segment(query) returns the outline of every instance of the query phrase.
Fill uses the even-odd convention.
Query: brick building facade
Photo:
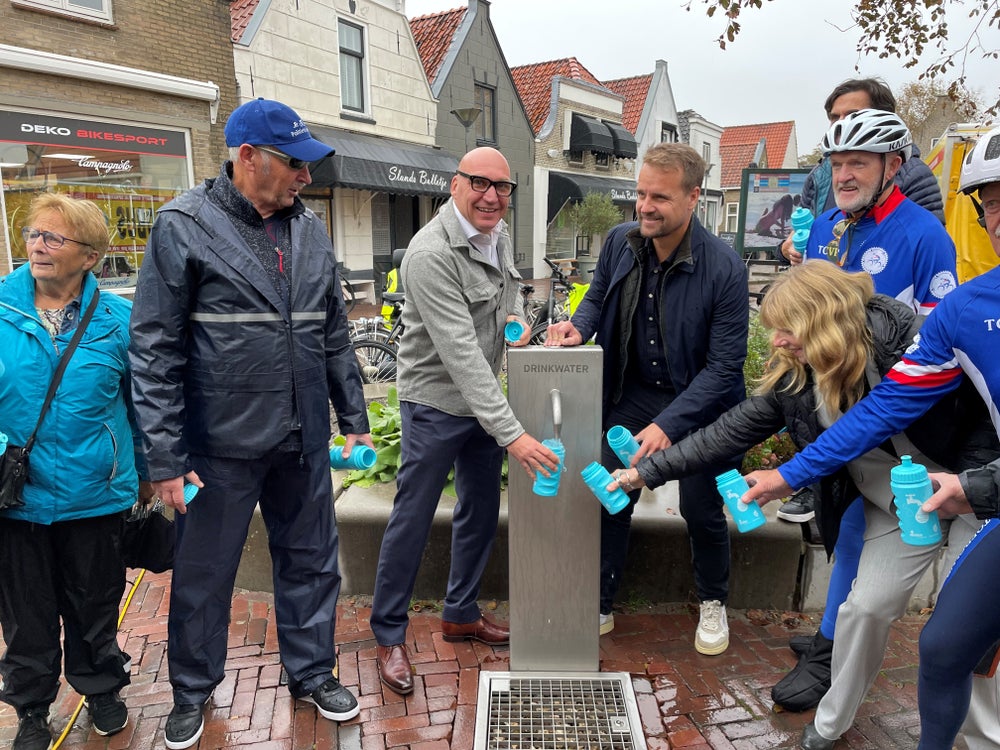
[[[0,4],[0,169],[4,230],[0,239],[0,274],[25,261],[20,231],[28,203],[39,191],[56,190],[95,200],[108,216],[112,232],[110,257],[99,275],[104,288],[127,291],[140,264],[154,210],[178,193],[215,174],[226,156],[223,132],[224,121],[237,102],[228,4],[212,0],[162,0],[153,4],[136,0],[103,0],[104,18],[90,18],[64,0],[7,0]]]

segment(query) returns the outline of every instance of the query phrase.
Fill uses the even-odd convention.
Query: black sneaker
[[[27,709],[20,718],[18,729],[13,742],[12,750],[50,750],[53,745],[53,739],[49,730],[48,715],[48,707],[36,707]]]
[[[797,636],[793,636],[789,641],[789,647],[796,655],[800,657],[808,651],[812,644],[814,639],[814,635],[801,635]]]
[[[319,713],[325,718],[340,722],[352,719],[358,715],[360,710],[357,700],[354,695],[335,678],[331,677],[310,694],[299,698],[315,704]]]
[[[814,518],[815,514],[814,509],[815,496],[811,489],[803,488],[797,492],[776,511],[777,518],[796,523],[804,523]]]
[[[167,719],[165,727],[165,743],[167,750],[184,750],[195,744],[202,734],[204,726],[203,705],[179,705],[175,704]]]
[[[98,734],[102,736],[112,735],[124,729],[128,722],[128,714],[126,706],[116,691],[91,695],[86,697],[84,703],[90,714],[94,730]]]

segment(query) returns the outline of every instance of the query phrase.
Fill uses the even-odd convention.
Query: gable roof
[[[231,40],[234,42],[240,42],[259,4],[259,0],[235,0],[230,3],[231,25]]]
[[[468,8],[458,8],[416,17],[409,21],[410,26],[428,81],[433,84],[460,25]]]
[[[515,86],[522,101],[533,131],[537,136],[548,115],[551,101],[552,80],[557,76],[584,81],[602,87],[602,83],[574,57],[514,67],[511,71]]]
[[[725,187],[740,185],[742,169],[748,167],[752,160],[758,144],[764,137],[768,168],[782,169],[794,127],[794,121],[783,121],[779,122],[725,127],[720,140],[720,155],[722,162],[721,185]]]
[[[602,82],[604,86],[624,98],[622,117],[622,125],[635,136],[652,80],[653,74],[648,74]]]

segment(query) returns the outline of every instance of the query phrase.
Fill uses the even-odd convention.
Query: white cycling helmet
[[[847,115],[844,119],[834,122],[824,136],[821,146],[825,157],[834,152],[863,151],[884,154],[899,152],[904,162],[912,155],[912,139],[909,129],[896,114],[882,110],[864,109]]]
[[[961,170],[959,190],[968,195],[983,185],[995,182],[1000,182],[1000,127],[995,127],[982,136],[967,155]]]

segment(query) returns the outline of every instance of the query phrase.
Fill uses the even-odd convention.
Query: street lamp
[[[466,154],[469,150],[469,132],[481,113],[481,109],[477,107],[462,108],[454,109],[450,111],[459,121],[463,126],[465,130],[465,148]]]

